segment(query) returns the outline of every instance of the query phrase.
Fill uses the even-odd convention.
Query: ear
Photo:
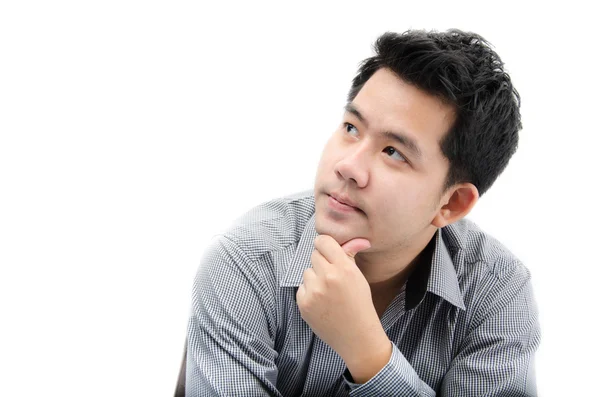
[[[478,201],[479,195],[477,188],[472,183],[464,183],[453,186],[444,193],[441,201],[443,204],[432,221],[432,225],[441,228],[447,225],[455,222],[461,219],[467,215]]]

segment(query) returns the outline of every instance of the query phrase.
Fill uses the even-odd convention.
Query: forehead
[[[426,158],[438,157],[441,153],[439,143],[454,123],[456,117],[454,109],[451,105],[443,102],[438,98],[404,81],[389,69],[383,68],[375,72],[371,78],[365,83],[352,102],[363,115],[372,131],[396,131],[401,132],[416,141]]]

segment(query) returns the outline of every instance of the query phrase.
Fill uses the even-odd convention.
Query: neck
[[[378,251],[366,253],[359,252],[355,257],[355,262],[371,286],[372,291],[386,291],[397,290],[402,287],[416,266],[418,266],[424,260],[430,260],[426,248],[431,241],[437,228],[432,233],[428,233],[419,243],[411,246],[404,246],[394,252],[386,251]]]

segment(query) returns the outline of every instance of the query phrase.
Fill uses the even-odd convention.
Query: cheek
[[[328,172],[333,168],[337,160],[336,161],[337,152],[335,148],[334,138],[331,138],[327,143],[322,151],[318,166],[319,173]]]
[[[410,200],[410,207],[421,212],[425,209],[430,208],[431,198],[431,194],[428,188],[424,187],[411,192],[410,193],[407,199]]]
[[[412,203],[414,208],[421,208],[427,211],[431,211],[433,202],[437,203],[439,200],[440,192],[443,182],[440,176],[436,173],[430,173],[426,174],[414,174],[415,178],[411,183],[412,188],[408,190],[406,198]]]
[[[392,189],[399,193],[382,202],[379,213],[383,222],[387,223],[400,222],[410,222],[411,219],[416,221],[420,218],[429,217],[433,208],[432,203],[434,199],[434,193],[428,181],[421,179],[420,180],[406,181]]]

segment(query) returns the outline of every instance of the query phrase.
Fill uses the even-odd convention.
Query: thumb
[[[354,238],[343,244],[342,247],[345,252],[350,258],[354,259],[355,255],[359,252],[363,250],[367,249],[371,247],[369,240],[362,238]]]

